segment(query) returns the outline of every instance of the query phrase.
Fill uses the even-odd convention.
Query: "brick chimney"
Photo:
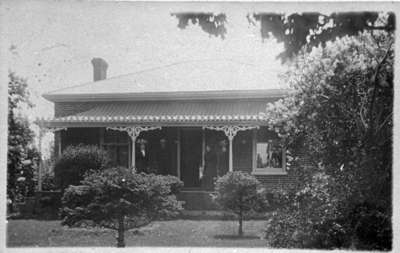
[[[108,65],[106,61],[104,59],[100,58],[93,58],[91,62],[92,62],[93,68],[93,77],[94,81],[96,81],[103,80],[107,78],[107,71]]]

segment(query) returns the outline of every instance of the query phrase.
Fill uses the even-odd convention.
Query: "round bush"
[[[63,196],[62,201],[63,206],[61,214],[63,220],[62,225],[75,226],[88,225],[105,227],[116,230],[118,234],[117,239],[117,247],[125,247],[124,234],[126,230],[143,226],[156,219],[161,219],[173,217],[179,213],[182,208],[182,202],[178,201],[175,195],[184,184],[178,178],[171,176],[166,176],[142,173],[133,173],[131,169],[121,167],[117,167],[87,174],[79,186],[71,186],[66,189]]]
[[[60,158],[56,161],[54,170],[55,172],[55,177],[57,186],[63,190],[70,185],[79,185],[80,181],[83,180],[85,173],[92,171],[97,171],[105,169],[109,164],[109,157],[107,152],[103,150],[96,146],[90,145],[79,145],[75,146],[68,146],[63,152]]]
[[[242,224],[246,214],[250,212],[255,212],[265,210],[267,206],[266,196],[260,187],[259,181],[253,176],[239,171],[229,172],[225,175],[219,178],[216,182],[215,194],[212,195],[215,202],[224,209],[232,212],[237,215],[239,226],[238,234],[243,235]]]

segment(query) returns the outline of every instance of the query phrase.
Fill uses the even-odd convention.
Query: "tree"
[[[261,190],[259,181],[253,176],[239,171],[229,172],[225,175],[221,177],[216,181],[215,194],[212,194],[213,200],[223,208],[231,211],[237,215],[239,225],[238,232],[239,237],[243,235],[243,221],[247,213],[260,210],[267,205],[266,203]]]
[[[137,174],[126,168],[111,168],[103,171],[99,171],[88,174],[79,186],[71,186],[67,188],[62,199],[63,205],[62,213],[64,225],[72,226],[82,221],[87,220],[92,221],[93,225],[97,225],[116,230],[118,234],[117,239],[117,247],[125,247],[124,234],[126,230],[139,227],[147,224],[155,219],[172,216],[177,214],[182,209],[181,202],[176,200],[176,196],[183,184],[178,178],[171,176],[163,176],[143,173]]]
[[[297,13],[288,15],[272,13],[256,13],[247,15],[250,23],[261,22],[261,38],[274,37],[285,45],[285,51],[278,56],[290,66],[285,78],[294,91],[290,96],[271,105],[266,109],[265,118],[268,123],[285,141],[289,152],[295,156],[291,163],[298,166],[290,166],[290,172],[296,175],[299,179],[296,186],[291,190],[292,195],[303,192],[319,172],[330,178],[327,188],[331,197],[338,200],[338,215],[335,221],[345,232],[347,241],[343,245],[369,249],[391,249],[391,213],[393,98],[393,70],[395,17],[394,13],[358,12],[324,14],[318,13]],[[193,13],[180,13],[177,17],[179,21],[192,20],[201,25],[201,18],[213,22],[213,15],[204,16]],[[299,163],[299,150],[314,166],[305,166]],[[288,222],[299,222],[294,212],[287,212]],[[227,19],[213,26],[223,26]],[[292,234],[282,241],[287,242],[292,238]]]
[[[325,45],[327,41],[332,41],[339,37],[356,35],[364,31],[374,31],[378,30],[390,32],[394,32],[395,26],[395,14],[391,12],[381,16],[378,12],[348,12],[334,13],[327,15],[320,13],[308,13],[279,14],[275,13],[249,13],[247,16],[249,23],[254,24],[259,21],[261,25],[260,33],[263,39],[273,36],[279,42],[283,42],[285,50],[278,57],[285,61],[292,58],[305,46],[309,49],[320,44]],[[224,13],[172,13],[179,20],[178,27],[182,29],[186,28],[190,22],[195,25],[197,24],[206,32],[214,36],[224,38],[227,32],[225,25],[227,18]]]
[[[7,172],[7,193],[13,202],[17,198],[22,198],[27,196],[33,194],[34,188],[33,173],[34,175],[34,166],[40,156],[33,144],[34,133],[29,127],[29,122],[20,112],[23,107],[32,108],[33,106],[29,99],[29,93],[27,89],[27,81],[24,79],[19,77],[12,72],[9,72],[8,95],[8,149]]]
[[[392,161],[393,71],[394,52],[393,45],[393,34],[385,32],[374,32],[373,34],[365,33],[355,37],[344,37],[331,43],[326,47],[318,46],[308,53],[304,48],[294,61],[286,75],[286,80],[293,89],[293,93],[288,97],[268,106],[264,116],[268,123],[281,137],[285,138],[288,147],[292,154],[298,153],[299,149],[305,149],[304,156],[315,165],[310,168],[301,167],[291,168],[294,173],[301,174],[301,183],[296,192],[301,192],[316,173],[323,172],[332,178],[330,193],[339,200],[339,214],[338,222],[353,241],[359,241],[357,247],[364,248],[387,249],[391,247],[391,205]],[[368,222],[360,223],[360,209],[372,219],[380,221],[374,231],[369,231],[370,237],[365,240],[365,226]]]
[[[88,171],[92,170],[96,171],[100,170],[104,170],[109,164],[109,157],[107,152],[94,145],[85,145],[81,144],[76,146],[68,146],[63,152],[61,156],[57,159],[54,167],[55,173],[55,177],[57,185],[63,190],[70,185],[78,185]]]
[[[179,21],[178,26],[180,29],[184,29],[188,26],[190,21],[194,25],[198,24],[202,29],[204,31],[209,34],[217,37],[220,36],[223,40],[227,31],[225,27],[226,19],[226,15],[222,13],[218,14],[208,13],[172,13],[171,15],[177,17]]]

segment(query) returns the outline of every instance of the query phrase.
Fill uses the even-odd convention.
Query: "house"
[[[184,62],[115,77],[107,78],[107,63],[101,58],[92,59],[94,81],[89,83],[57,90],[43,95],[45,99],[55,103],[55,118],[38,120],[42,127],[55,131],[55,144],[59,154],[69,145],[75,145],[80,143],[97,145],[109,152],[114,165],[134,167],[139,171],[147,171],[178,176],[184,183],[184,189],[180,197],[186,200],[192,208],[207,208],[201,199],[206,199],[213,188],[213,178],[226,172],[239,170],[254,174],[262,182],[269,187],[292,182],[286,171],[285,150],[275,133],[268,130],[265,119],[261,114],[268,104],[286,96],[290,90],[280,88],[269,82],[268,78],[255,71],[253,67],[239,62],[225,60]]]

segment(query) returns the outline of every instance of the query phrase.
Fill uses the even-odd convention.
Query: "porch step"
[[[182,191],[178,194],[177,198],[181,201],[185,201],[185,203],[183,206],[185,210],[217,210],[219,209],[217,205],[213,202],[211,196],[209,195],[213,192],[211,191],[195,191],[192,190],[188,191]]]

